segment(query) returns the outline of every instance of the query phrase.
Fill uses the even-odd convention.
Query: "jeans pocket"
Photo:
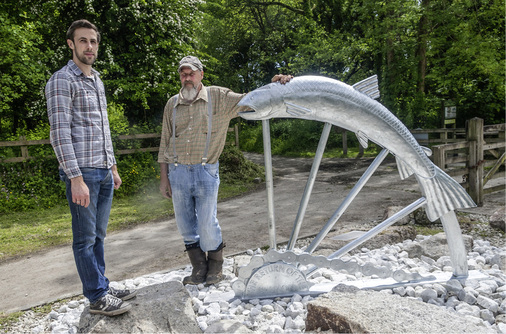
[[[219,176],[219,164],[217,163],[215,164],[207,164],[202,167],[204,167],[204,171],[208,172],[206,173],[208,174],[215,179],[217,179]]]
[[[62,169],[59,169],[59,177],[61,181],[66,182],[68,179],[67,175],[65,173]]]

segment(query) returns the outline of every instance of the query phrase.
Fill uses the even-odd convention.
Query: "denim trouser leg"
[[[221,229],[217,217],[217,202],[219,183],[219,163],[214,164],[179,165],[169,164],[169,179],[171,184],[173,205],[178,229],[183,238],[185,244],[200,243],[200,248],[204,251],[211,251],[216,249],[221,244],[222,240]]]
[[[109,288],[109,281],[105,276],[104,242],[112,201],[114,188],[114,184],[111,170],[107,169],[91,168],[82,168],[81,170],[84,181],[89,188],[90,202],[88,208],[72,203],[71,182],[60,169],[60,175],[61,179],[66,182],[66,194],[72,217],[73,249],[76,266],[83,286],[83,294],[93,303],[101,297],[106,294]]]

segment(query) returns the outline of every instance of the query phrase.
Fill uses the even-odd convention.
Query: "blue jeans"
[[[66,183],[66,194],[72,216],[73,248],[74,257],[77,268],[83,287],[83,295],[93,303],[107,293],[109,288],[109,281],[104,275],[105,271],[104,244],[114,190],[114,183],[111,170],[98,168],[81,168],[83,179],[89,189],[90,203],[88,208],[72,203],[71,182],[61,168],[59,172],[60,179]]]
[[[217,206],[218,190],[220,181],[219,176],[219,163],[214,164],[179,165],[169,164],[169,179],[172,191],[172,197],[177,226],[186,246],[198,242],[203,252],[216,250],[222,242],[222,238],[221,229],[217,217]]]

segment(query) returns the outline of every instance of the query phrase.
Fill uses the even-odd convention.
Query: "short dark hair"
[[[79,19],[81,20],[74,21],[69,28],[66,35],[66,38],[71,40],[74,41],[74,33],[76,29],[81,28],[86,28],[95,30],[97,35],[97,42],[100,43],[100,38],[101,40],[100,34],[96,26],[92,23],[87,20],[83,19]]]

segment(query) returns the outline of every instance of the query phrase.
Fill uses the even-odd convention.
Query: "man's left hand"
[[[114,185],[114,189],[118,190],[122,183],[122,181],[117,170],[117,169],[116,165],[113,165],[111,169],[112,170]]]
[[[281,84],[285,84],[290,81],[293,77],[292,75],[277,74],[272,78],[272,82],[280,82]]]

